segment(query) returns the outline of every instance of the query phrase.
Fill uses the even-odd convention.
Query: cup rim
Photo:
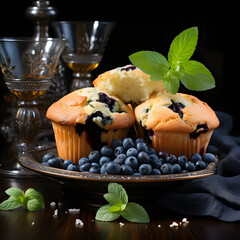
[[[27,37],[1,37],[0,40],[0,42],[48,42],[46,41],[58,42],[67,43],[68,40],[67,39],[57,38],[47,38],[39,37],[41,38]]]
[[[62,20],[64,21],[55,21],[51,22],[54,24],[55,23],[65,23],[69,24],[73,23],[71,24],[86,23],[93,23],[98,22],[102,24],[116,24],[116,22],[114,21],[101,21],[97,20],[89,21],[66,21]]]

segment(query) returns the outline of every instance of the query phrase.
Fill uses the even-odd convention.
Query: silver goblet
[[[110,22],[93,21],[81,22],[73,22],[61,21],[59,22],[53,22],[53,28],[55,29],[56,33],[59,38],[67,39],[68,41],[67,47],[62,56],[64,61],[71,70],[73,70],[73,75],[74,79],[71,85],[71,91],[81,88],[92,86],[91,77],[92,76],[91,72],[96,68],[97,68],[101,60],[110,35],[116,23]]]
[[[41,121],[39,112],[37,108],[37,98],[48,90],[61,54],[66,44],[66,40],[50,38],[2,38],[0,41],[0,64],[5,82],[10,91],[18,97],[18,109],[15,120],[15,126],[18,137],[18,141],[17,148],[19,153],[23,153],[34,148],[39,146],[33,143],[39,129]],[[20,174],[15,168],[13,173]]]

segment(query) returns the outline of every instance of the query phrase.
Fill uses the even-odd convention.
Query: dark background
[[[116,25],[109,40],[104,56],[100,65],[94,72],[95,77],[99,74],[113,68],[129,64],[128,56],[132,53],[141,50],[152,50],[157,51],[166,56],[171,42],[176,35],[187,28],[194,26],[198,26],[199,30],[199,38],[197,48],[192,58],[203,63],[212,73],[215,78],[216,84],[216,88],[205,92],[192,92],[188,91],[183,87],[180,88],[180,92],[189,93],[197,96],[202,100],[207,102],[214,110],[220,111],[224,111],[232,115],[234,119],[234,129],[233,134],[240,134],[239,86],[240,78],[239,68],[240,22],[240,11],[238,1],[218,1],[214,3],[210,1],[192,1],[186,2],[164,1],[142,1],[137,3],[132,1],[108,1],[107,3],[102,1],[80,1],[69,0],[65,1],[51,1],[51,5],[57,8],[58,12],[56,20],[92,20],[115,21]],[[32,5],[32,1],[2,1],[1,5],[0,24],[0,37],[13,36],[33,36],[33,23],[25,17],[25,9]],[[1,77],[0,82],[1,92],[1,99],[7,90]],[[54,32],[50,28],[50,35],[54,38]]]

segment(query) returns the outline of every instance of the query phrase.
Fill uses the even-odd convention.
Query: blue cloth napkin
[[[188,181],[183,181],[182,184],[168,192],[164,192],[159,195],[158,194],[157,203],[172,210],[186,215],[203,216],[212,216],[220,220],[231,222],[240,220],[240,141],[240,137],[234,137],[229,134],[233,126],[232,117],[228,114],[221,112],[216,112],[217,115],[220,121],[220,125],[214,132],[211,140],[209,150],[218,154],[220,158],[220,162],[218,166],[217,173],[211,176],[199,179]]]

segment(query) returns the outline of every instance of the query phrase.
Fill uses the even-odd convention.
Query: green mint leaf
[[[179,80],[179,73],[176,71],[169,71],[168,74],[165,75],[163,79],[164,87],[165,85],[166,90],[172,94],[176,94],[178,91],[180,83]]]
[[[197,27],[194,27],[187,29],[175,37],[170,46],[170,48],[168,54],[168,60],[170,65],[174,64],[175,63],[182,63],[188,61],[192,56],[195,50],[197,44],[198,36],[198,29]]]
[[[121,215],[121,208],[122,204],[115,204],[117,205],[112,205],[109,209],[110,212],[113,213],[120,213]]]
[[[12,196],[10,196],[7,200],[3,201],[0,205],[0,210],[12,210],[21,206],[23,206],[23,203],[19,201],[16,197]]]
[[[103,195],[106,200],[107,201],[112,205],[114,205],[120,202],[122,203],[120,199],[118,198],[120,197],[115,194],[111,193],[107,193]]]
[[[136,203],[132,202],[128,203],[124,211],[122,211],[121,215],[127,220],[131,222],[142,223],[146,223],[150,222],[149,216],[148,215],[145,209],[140,205]]]
[[[10,196],[13,196],[17,198],[19,197],[23,197],[24,195],[23,191],[20,189],[16,187],[12,187],[8,189],[4,192]]]
[[[112,205],[108,204],[106,205],[105,205],[99,208],[96,214],[95,219],[101,221],[112,221],[120,217],[121,214],[117,213],[111,213],[109,210],[109,209],[111,206]]]
[[[112,194],[113,196],[114,194],[114,200],[115,202],[110,203],[112,204],[116,204],[120,202],[123,204],[127,204],[128,202],[128,196],[126,192],[126,191],[122,185],[115,183],[111,182],[110,184],[109,182],[108,188],[108,192]]]
[[[151,75],[151,80],[162,80],[169,68],[169,65],[167,60],[164,56],[157,52],[153,51],[139,51],[129,56],[129,58],[132,64],[147,74]]]
[[[42,202],[39,202],[39,200],[35,198],[34,199],[28,200],[26,206],[28,210],[32,212],[33,211],[35,211],[43,208]]]
[[[185,87],[191,90],[201,91],[210,89],[215,87],[215,81],[210,71],[201,63],[196,61],[191,60],[187,62],[186,62],[181,65],[183,69],[183,72],[182,70],[183,75],[180,79],[180,80]]]

